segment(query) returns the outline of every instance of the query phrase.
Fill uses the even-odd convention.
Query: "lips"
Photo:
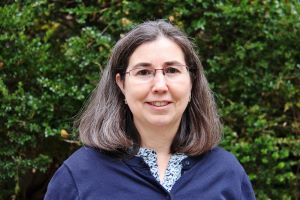
[[[167,105],[171,102],[167,101],[151,101],[153,102],[149,102],[147,103],[153,106],[160,107],[162,107]]]

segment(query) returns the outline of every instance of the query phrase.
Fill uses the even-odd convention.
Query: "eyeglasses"
[[[180,80],[186,76],[188,72],[189,71],[187,66],[179,64],[173,64],[164,67],[160,69],[156,69],[152,67],[148,66],[139,66],[124,73],[127,74],[133,79],[137,81],[144,82],[148,82],[153,80],[156,74],[156,71],[161,70],[165,78],[169,80],[170,81],[176,81]]]

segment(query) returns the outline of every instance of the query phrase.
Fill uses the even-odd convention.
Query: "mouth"
[[[165,101],[153,101],[151,102],[146,102],[149,104],[153,106],[160,107],[162,107],[167,105],[171,102]]]

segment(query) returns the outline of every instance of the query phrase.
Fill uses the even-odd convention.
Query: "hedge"
[[[202,0],[135,1],[121,0],[110,1],[104,0],[93,1],[81,0],[41,0],[13,1],[5,0],[0,2],[0,167],[0,199],[42,199],[51,176],[64,159],[80,146],[77,137],[77,131],[73,127],[73,121],[85,101],[96,85],[106,64],[112,48],[116,41],[126,32],[137,24],[147,20],[166,19],[184,30],[193,41],[203,64],[212,89],[216,98],[224,126],[224,138],[221,146],[235,154],[246,169],[253,184],[257,199],[280,199],[285,200],[300,199],[300,168],[300,17],[300,5],[298,1],[260,0],[249,1],[241,0],[232,1]]]

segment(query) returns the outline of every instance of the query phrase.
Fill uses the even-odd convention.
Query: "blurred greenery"
[[[258,199],[280,199],[285,200],[300,199],[300,137],[300,1],[262,0],[238,0],[234,1],[202,0],[133,1],[123,0],[26,0],[1,0],[0,5],[0,162],[0,199],[42,199],[49,180],[56,168],[79,146],[75,131],[72,127],[74,118],[97,83],[101,71],[106,65],[111,49],[117,40],[135,25],[144,21],[162,18],[170,21],[185,31],[195,44],[204,66],[212,89],[216,98],[224,125],[224,138],[222,146],[236,155],[247,171],[253,184]]]

